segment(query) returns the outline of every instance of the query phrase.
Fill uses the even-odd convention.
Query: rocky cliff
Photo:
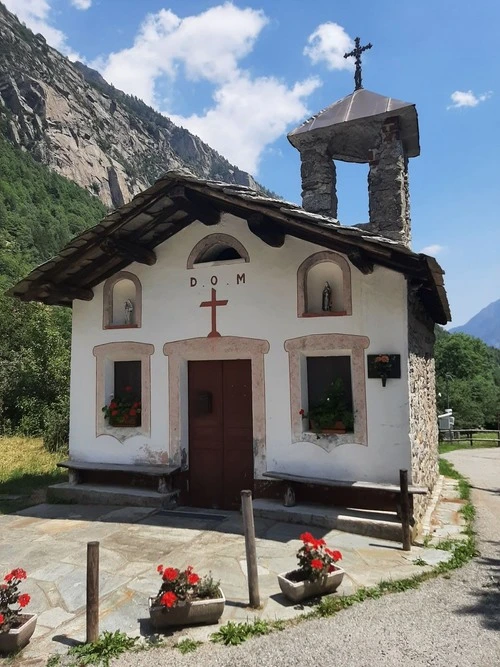
[[[41,35],[35,35],[0,3],[0,130],[11,142],[29,151],[36,159],[97,195],[107,207],[118,207],[150,184],[164,171],[184,166],[198,175],[259,188],[251,176],[231,164],[196,136],[177,126],[139,100],[112,87],[95,71],[80,63],[73,63],[49,46]]]

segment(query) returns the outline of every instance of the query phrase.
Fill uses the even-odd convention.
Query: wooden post
[[[469,432],[470,440],[470,446],[473,447],[473,432],[471,431]]]
[[[99,542],[87,542],[87,579],[86,602],[86,626],[87,628],[86,641],[88,643],[97,641],[99,634]]]
[[[408,470],[400,470],[400,499],[401,511],[402,535],[403,551],[411,551],[411,534],[410,523],[411,519],[410,512],[410,505],[408,489]]]
[[[252,495],[251,490],[242,490],[241,493],[243,522],[245,541],[248,582],[249,600],[251,608],[260,608],[260,602],[257,561],[255,535]]]

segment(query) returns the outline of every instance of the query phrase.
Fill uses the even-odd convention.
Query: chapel
[[[154,184],[62,248],[58,255],[34,270],[9,291],[18,298],[72,307],[71,392],[69,482],[52,488],[53,494],[87,501],[134,504],[130,494],[142,492],[141,504],[238,509],[241,489],[252,489],[257,509],[259,499],[280,511],[284,492],[292,502],[388,509],[392,498],[383,489],[397,482],[400,469],[407,469],[412,483],[429,491],[414,500],[414,519],[420,522],[438,475],[438,431],[435,399],[434,326],[451,320],[441,268],[434,258],[411,250],[408,162],[420,153],[416,105],[364,90],[357,67],[355,90],[288,133],[289,142],[301,155],[302,207],[242,186],[201,178],[187,171],[168,171]],[[343,226],[337,218],[336,161],[368,164],[369,222],[354,226]]]

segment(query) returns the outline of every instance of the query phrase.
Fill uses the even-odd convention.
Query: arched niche
[[[141,327],[142,321],[142,287],[139,279],[133,274],[129,272],[123,271],[114,275],[105,282],[103,290],[103,327],[107,329],[114,328],[137,328]]]
[[[349,264],[343,256],[331,251],[321,251],[307,258],[299,267],[297,277],[297,317],[352,316],[351,275]],[[323,310],[323,292],[327,282],[331,291],[331,310]]]
[[[220,233],[214,233],[205,237],[194,246],[187,260],[187,268],[192,269],[198,266],[209,265],[219,265],[231,263],[247,263],[250,261],[248,252],[241,242],[229,235]]]

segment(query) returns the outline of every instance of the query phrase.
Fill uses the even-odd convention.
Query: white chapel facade
[[[241,489],[252,488],[256,497],[279,497],[284,485],[265,475],[270,471],[316,479],[395,483],[400,469],[409,469],[412,481],[432,488],[437,475],[437,431],[432,350],[434,324],[450,318],[439,265],[432,258],[410,251],[407,158],[418,154],[418,126],[414,106],[361,90],[335,104],[290,134],[289,139],[301,152],[304,208],[265,196],[243,187],[204,180],[185,172],[169,172],[153,186],[68,244],[55,259],[37,269],[11,291],[18,297],[72,306],[70,459],[87,465],[90,480],[93,463],[138,466],[170,466],[172,486],[180,493],[180,503],[202,507],[237,508]],[[334,158],[370,163],[370,224],[347,228],[337,222]],[[333,501],[320,483],[301,487],[302,500]],[[358,104],[365,114],[350,117]]]

